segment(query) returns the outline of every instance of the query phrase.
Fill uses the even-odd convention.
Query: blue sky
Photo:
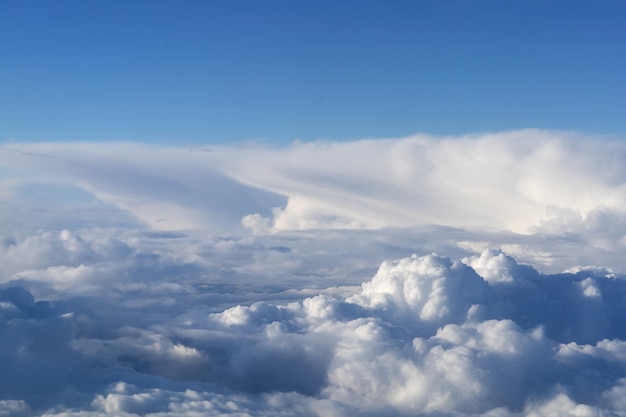
[[[626,133],[626,83],[623,72],[626,62],[625,2],[613,1],[232,1],[35,1],[3,2],[0,6],[0,141],[122,140],[161,143],[205,144],[263,140],[279,143],[320,138],[347,140],[368,137],[395,137],[420,132],[440,135],[532,128],[573,130],[620,135]]]

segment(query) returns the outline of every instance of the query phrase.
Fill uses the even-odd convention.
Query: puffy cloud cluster
[[[364,285],[361,293],[354,296],[351,301],[369,308],[378,309],[409,320],[417,318],[422,322],[431,323],[438,327],[443,323],[455,323],[463,321],[469,307],[483,298],[486,287],[484,280],[470,268],[459,262],[452,263],[449,259],[435,256],[419,259],[415,256],[404,259],[395,264],[384,262],[375,277]]]
[[[231,239],[139,232],[94,230],[82,233],[69,232],[49,233],[5,241],[0,254],[6,262],[0,289],[1,338],[0,416],[194,416],[198,415],[317,416],[466,415],[479,416],[624,416],[626,387],[626,276],[605,269],[581,267],[548,276],[495,249],[453,260],[437,254],[415,255],[383,263],[369,280],[357,263],[352,262],[353,274],[341,273],[339,260],[347,255],[319,258],[320,248],[302,238],[273,236]],[[328,264],[322,287],[305,289],[299,285],[310,282],[313,270],[321,274],[321,258]],[[254,282],[267,267],[252,256],[271,257],[275,277]],[[284,281],[308,270],[302,281]],[[354,287],[354,273],[366,282]]]
[[[319,397],[332,400],[337,407],[368,415],[429,414],[548,415],[550,409],[569,415],[623,415],[618,394],[623,388],[625,330],[623,320],[626,285],[624,278],[588,271],[545,276],[528,266],[521,266],[499,251],[487,251],[464,261],[477,266],[478,273],[469,266],[437,255],[415,256],[392,263],[385,262],[372,280],[363,284],[361,290],[344,300],[319,296],[282,307],[258,304],[247,307],[235,307],[213,316],[215,321],[234,332],[247,335],[256,334],[256,348],[266,353],[269,339],[281,347],[286,339],[294,346],[315,346],[314,352],[298,349],[292,351],[301,367],[314,362],[313,369],[326,368],[326,377],[315,385]],[[284,372],[288,379],[308,372],[296,366],[279,366],[267,375],[253,374],[267,382]],[[280,348],[276,354],[278,363],[287,356]],[[489,280],[479,276],[481,269],[488,272]],[[309,394],[312,387],[306,386],[298,391]],[[330,357],[322,355],[325,345]],[[264,362],[273,361],[265,355]]]
[[[625,327],[622,323],[626,280],[589,271],[546,276],[527,266],[520,266],[511,258],[497,251],[487,251],[466,261],[490,272],[491,281],[484,279],[469,266],[435,255],[403,259],[395,263],[384,263],[371,281],[364,283],[360,291],[344,300],[319,296],[282,307],[263,304],[233,308],[212,316],[215,321],[234,332],[249,336],[255,334],[256,344],[247,348],[246,358],[258,349],[266,355],[271,344],[276,345],[275,359],[265,355],[246,377],[266,381],[270,388],[275,378],[294,379],[299,375],[312,374],[309,369],[327,369],[324,379],[313,378],[308,381],[314,386],[294,387],[301,393],[319,392],[318,396],[333,401],[337,407],[360,413],[379,415],[457,413],[498,415],[543,414],[551,407],[566,415],[575,415],[582,410],[599,415],[618,415],[622,409],[615,399],[622,388],[624,367],[623,352]],[[605,363],[586,374],[589,363],[599,359]],[[280,366],[264,374],[267,362],[278,362]],[[298,358],[292,366],[281,361],[294,356]],[[282,348],[287,340],[295,348],[289,351]],[[331,356],[320,355],[326,347]],[[308,352],[302,345],[316,348]]]

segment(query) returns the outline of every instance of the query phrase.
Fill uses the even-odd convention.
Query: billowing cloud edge
[[[286,302],[254,301],[221,309],[211,309],[202,302],[178,304],[170,294],[184,294],[183,281],[171,282],[172,266],[166,274],[157,273],[175,260],[163,257],[162,239],[180,239],[175,235],[147,239],[152,250],[139,249],[137,242],[81,236],[66,231],[57,236],[47,235],[20,243],[33,252],[33,257],[13,266],[13,278],[1,288],[4,372],[1,382],[5,415],[177,415],[181,416],[233,414],[266,415],[497,415],[623,415],[626,361],[625,327],[622,323],[626,286],[623,275],[605,270],[584,268],[547,276],[493,248],[457,261],[437,254],[409,257],[383,263],[373,277],[344,295],[328,293]],[[4,242],[3,254],[17,250],[19,242]],[[50,301],[36,299],[31,292],[43,293],[48,286]],[[138,272],[147,273],[144,286]]]

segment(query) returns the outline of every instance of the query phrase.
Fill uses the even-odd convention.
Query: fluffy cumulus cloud
[[[606,269],[579,267],[557,274],[544,274],[494,248],[455,259],[426,253],[381,262],[377,270],[361,266],[352,275],[342,271],[339,262],[347,254],[325,255],[312,265],[304,263],[322,249],[318,237],[266,235],[225,239],[177,233],[101,229],[96,231],[46,233],[5,241],[0,254],[4,264],[0,294],[2,373],[0,377],[2,416],[169,416],[226,415],[291,416],[410,415],[537,416],[625,416],[626,372],[626,276]],[[274,266],[260,265],[254,254],[269,258]],[[319,273],[317,285],[310,274],[315,270]],[[324,273],[320,259],[328,264]]]
[[[0,144],[0,364],[0,416],[18,417],[175,416],[472,416],[477,417],[626,416],[626,279],[623,253],[626,243],[624,143],[566,133],[533,130],[455,138],[412,137],[399,139],[299,143],[283,148],[167,148],[136,144]]]

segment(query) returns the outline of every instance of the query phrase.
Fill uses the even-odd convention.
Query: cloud
[[[231,176],[248,184],[288,196],[289,200],[285,207],[273,214],[274,227],[282,229],[332,227],[401,227],[418,224],[438,224],[461,227],[484,226],[524,233],[557,215],[546,211],[552,208],[578,210],[583,217],[594,210],[623,213],[625,179],[620,167],[623,161],[624,143],[574,134],[534,130],[523,131],[451,138],[437,138],[421,135],[399,139],[367,140],[343,143],[320,142],[298,143],[287,149],[243,152],[226,170]]]
[[[76,143],[72,144],[47,144],[3,145],[0,160],[2,165],[28,171],[32,182],[41,177],[67,182],[92,194],[100,200],[126,210],[146,225],[158,230],[200,229],[226,230],[239,223],[240,219],[252,211],[267,214],[271,207],[282,204],[284,199],[276,195],[246,186],[230,179],[215,169],[211,161],[221,159],[222,155],[214,155],[182,148],[162,148],[130,143],[97,144]]]
[[[623,144],[576,134],[529,130],[455,138],[413,137],[397,139],[300,143],[284,148],[171,148],[133,144],[13,144],[0,146],[0,164],[10,166],[2,207],[8,214],[0,240],[0,416],[182,416],[207,415],[390,416],[403,415],[511,417],[561,415],[623,416],[626,366],[626,282],[624,201]]]
[[[487,288],[483,280],[470,268],[458,262],[452,264],[449,259],[434,255],[424,257],[413,257],[400,260],[397,264],[383,263],[375,277],[363,285],[361,292],[353,297],[350,301],[369,308],[379,309],[390,314],[408,318],[418,318],[423,322],[431,323],[436,327],[448,322],[463,322],[471,306],[481,300]]]
[[[568,272],[546,275],[494,248],[454,260],[438,254],[415,255],[383,262],[366,276],[358,263],[350,262],[354,274],[339,273],[348,249],[338,237],[345,233],[345,242],[357,242],[350,231],[331,233],[332,238],[324,242],[322,233],[309,241],[305,236],[267,235],[227,239],[194,235],[101,229],[78,232],[45,233],[5,243],[2,256],[20,258],[6,269],[0,295],[3,371],[0,382],[5,415],[98,416],[114,414],[123,416],[264,415],[346,416],[431,415],[515,416],[526,415],[622,415],[626,365],[626,328],[623,324],[626,279],[618,273],[600,269],[576,268]],[[329,264],[319,287],[303,288],[302,283],[312,284],[310,275],[290,282],[305,270],[323,272],[321,260]],[[318,253],[331,241],[345,253]],[[273,256],[268,264],[259,265],[250,255]],[[360,276],[362,285],[354,285],[354,276]]]
[[[349,142],[297,142],[285,148],[253,147],[232,149],[224,147],[188,148],[161,147],[128,143],[87,144],[75,143],[5,144],[0,147],[0,164],[28,173],[31,181],[41,177],[68,182],[91,193],[99,199],[127,211],[152,228],[163,230],[197,229],[232,230],[243,220],[244,225],[258,230],[291,230],[341,228],[364,229],[435,224],[458,227],[485,227],[523,233],[545,232],[549,233],[578,232],[607,234],[607,224],[623,224],[626,182],[622,168],[626,151],[624,143],[610,138],[587,136],[583,134],[530,130],[457,137],[435,137],[420,135],[397,139],[360,140]],[[620,227],[608,240],[595,239],[595,245],[621,247],[624,229]]]

